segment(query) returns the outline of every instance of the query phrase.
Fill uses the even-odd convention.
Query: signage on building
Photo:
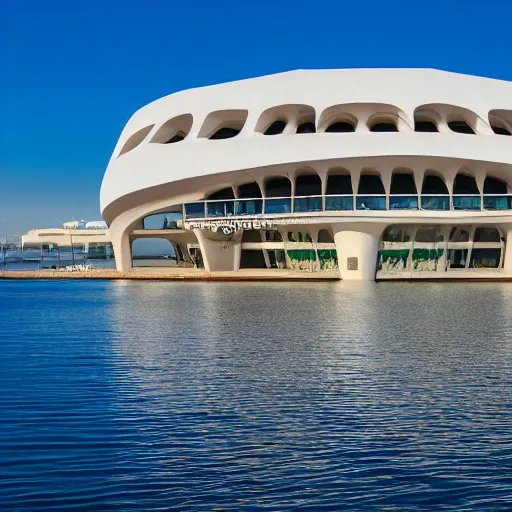
[[[219,220],[217,221],[213,220],[211,221],[196,221],[184,222],[184,228],[188,230],[199,229],[207,229],[215,232],[219,232],[225,235],[230,235],[241,229],[246,230],[251,230],[272,229],[272,221],[268,220]]]

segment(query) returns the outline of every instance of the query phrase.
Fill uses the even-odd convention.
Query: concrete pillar
[[[377,257],[380,239],[380,234],[370,232],[358,231],[351,231],[344,230],[335,232],[334,237],[338,258],[340,277],[345,280],[375,280]]]
[[[227,240],[211,239],[206,230],[194,229],[194,233],[199,243],[206,272],[223,271],[239,271],[241,251],[241,232],[234,235],[233,239]]]
[[[506,273],[512,274],[512,227],[509,226],[505,236],[505,254],[503,260],[503,267]]]
[[[130,238],[127,231],[119,236],[113,236],[111,240],[114,253],[115,261],[117,270],[123,272],[131,270],[132,266],[132,254]]]

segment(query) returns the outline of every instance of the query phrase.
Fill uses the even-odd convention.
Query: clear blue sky
[[[7,217],[12,235],[33,227],[53,226],[71,218],[99,219],[99,190],[104,169],[123,126],[134,111],[149,101],[182,89],[300,68],[400,67],[431,67],[512,81],[511,0],[425,0],[294,1],[288,0],[223,1],[127,0],[6,0],[0,9],[0,239],[4,237],[2,217]]]

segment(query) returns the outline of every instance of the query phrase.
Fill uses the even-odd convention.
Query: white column
[[[194,233],[196,236],[200,246],[206,272],[223,271],[234,271],[239,270],[241,250],[241,232],[236,234],[231,240],[216,240],[209,237],[206,230],[194,229]]]
[[[132,255],[130,239],[128,233],[124,232],[121,236],[112,236],[111,240],[114,253],[115,261],[117,270],[123,272],[131,270],[132,266]]]
[[[508,230],[506,230],[505,241],[505,254],[503,260],[503,267],[506,273],[512,273],[512,226],[508,226]]]
[[[338,258],[338,264],[341,278],[345,280],[374,280],[376,273],[377,256],[379,247],[380,235],[361,231],[338,231],[334,236]],[[349,269],[349,263],[355,264],[356,269],[352,270]]]

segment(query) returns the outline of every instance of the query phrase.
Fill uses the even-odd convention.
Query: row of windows
[[[308,232],[286,232],[282,233],[277,230],[244,230],[242,236],[242,243],[251,242],[249,243],[272,242],[282,243],[284,241],[292,243],[313,243],[313,238]],[[317,243],[334,243],[334,239],[331,233],[325,229],[319,231],[316,239]]]
[[[287,197],[292,197],[292,181],[287,177],[270,177],[264,183],[264,191],[256,182],[238,185],[236,199],[251,199],[263,197],[263,191],[266,198]],[[487,176],[481,192],[474,177],[468,173],[460,172],[456,175],[453,185],[453,194],[458,195],[499,194],[504,195],[508,193],[508,187],[505,182],[495,177]],[[330,170],[327,177],[326,190],[326,195],[350,195],[354,194],[351,175],[348,171],[334,168]],[[391,195],[418,195],[418,190],[412,172],[398,169],[392,175],[390,190]],[[319,174],[303,174],[295,177],[295,197],[316,196],[322,195],[322,182]],[[382,195],[386,193],[383,183],[379,174],[373,171],[363,171],[359,179],[357,194]],[[424,176],[422,185],[421,194],[428,195],[449,195],[449,190],[442,176],[435,172],[427,171]],[[235,199],[235,192],[231,186],[214,192],[205,197],[206,200],[224,200]]]
[[[365,120],[366,128],[372,132],[392,132],[411,131],[412,129],[405,120],[405,114],[395,106],[383,104],[352,104],[332,106],[325,110],[317,120],[314,108],[306,105],[285,105],[268,109],[262,113],[255,127],[255,131],[269,136],[290,133],[304,134],[320,132],[333,133],[353,133],[363,121],[357,113],[370,107],[377,112]],[[442,104],[418,106],[414,114],[414,132],[453,132],[463,134],[491,133],[512,136],[512,110],[491,110],[488,115],[488,125],[473,112],[465,108]],[[223,110],[209,113],[199,131],[198,137],[216,140],[232,138],[238,135],[245,125],[248,115],[248,110]],[[158,129],[151,139],[152,143],[170,144],[182,141],[188,136],[193,124],[193,115],[183,114],[169,120]],[[126,142],[119,155],[126,153],[141,144],[153,129],[154,125],[149,125],[136,132]]]
[[[422,226],[414,230],[410,227],[402,226],[391,226],[385,230],[381,238],[382,242],[401,243],[408,243],[414,240],[419,243],[440,243],[446,241],[441,226]],[[456,226],[451,228],[446,237],[449,242],[457,243],[464,242],[468,243],[471,241],[477,243],[501,243],[502,236],[498,229],[493,227],[477,227],[473,229],[469,226]]]

